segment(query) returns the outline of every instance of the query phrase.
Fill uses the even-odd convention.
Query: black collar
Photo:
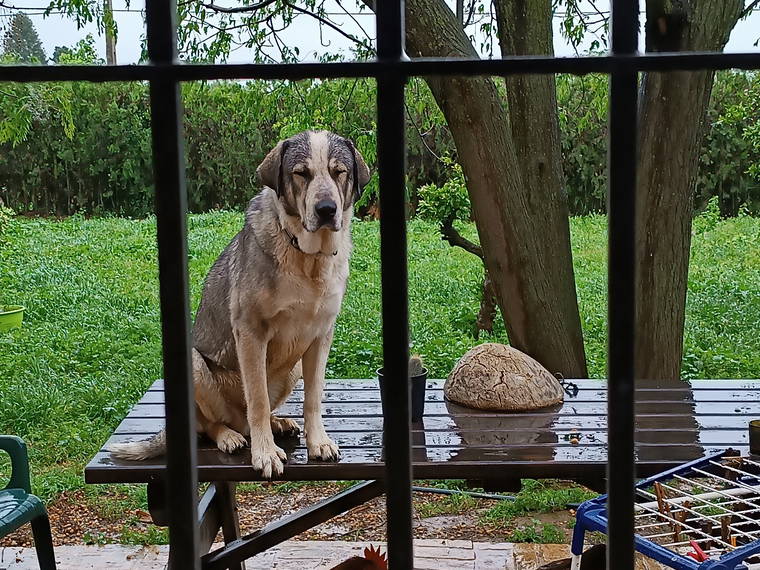
[[[288,238],[291,246],[298,251],[307,255],[327,255],[320,251],[313,254],[308,254],[302,250],[299,244],[297,237],[293,234],[282,224],[282,229]],[[332,254],[332,256],[336,256],[338,252],[336,249]]]

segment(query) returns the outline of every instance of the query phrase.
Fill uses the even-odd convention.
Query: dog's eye
[[[295,170],[297,171],[293,171],[293,174],[300,177],[305,178],[308,176],[308,172],[304,170]]]
[[[335,174],[338,175],[344,174],[348,172],[347,171],[345,168],[339,168],[335,170]]]

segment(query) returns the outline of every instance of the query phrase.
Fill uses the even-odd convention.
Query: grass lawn
[[[65,220],[15,219],[0,237],[0,304],[24,304],[28,309],[22,329],[0,334],[0,433],[17,433],[29,442],[36,492],[49,499],[62,491],[82,488],[82,468],[146,388],[161,374],[160,336],[154,219],[136,220],[113,218],[89,219],[74,217]],[[684,377],[720,378],[760,377],[760,219],[744,217],[721,221],[709,212],[695,221],[687,316]],[[423,354],[433,377],[445,377],[457,358],[477,342],[472,331],[478,306],[482,272],[478,258],[442,243],[431,223],[415,220],[409,225],[410,296],[413,351]],[[381,359],[378,223],[363,222],[354,224],[355,250],[349,287],[337,328],[328,368],[329,378],[371,378]],[[601,216],[571,220],[578,294],[591,376],[602,377],[605,369],[606,251],[606,220]],[[239,228],[243,217],[239,213],[219,212],[192,216],[189,221],[189,248],[193,309],[199,301],[202,279],[214,259]],[[480,339],[507,342],[501,320],[494,335]],[[476,236],[472,225],[461,228],[467,236]],[[0,462],[0,477],[8,465]],[[133,494],[142,503],[142,493]]]

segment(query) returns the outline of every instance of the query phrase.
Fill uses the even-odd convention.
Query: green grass
[[[514,501],[500,501],[482,514],[483,519],[492,523],[505,523],[517,517],[533,513],[545,513],[566,510],[568,505],[579,503],[593,498],[598,495],[580,486],[558,484],[548,480],[535,480],[527,479],[522,481],[522,486]]]
[[[426,502],[420,504],[417,509],[417,514],[423,518],[444,515],[460,514],[470,512],[474,509],[477,504],[476,499],[463,493],[446,496],[436,501]]]
[[[76,217],[65,219],[15,219],[5,228],[0,244],[0,303],[26,305],[24,328],[0,334],[0,433],[16,433],[28,441],[32,458],[35,490],[47,499],[66,489],[82,487],[82,468],[149,385],[161,374],[160,329],[154,219],[136,220],[113,218],[87,219]],[[705,215],[695,223],[687,316],[684,376],[720,378],[760,376],[760,254],[760,220],[746,217],[722,221]],[[411,335],[414,351],[422,354],[433,377],[445,377],[457,358],[477,343],[473,330],[483,272],[478,259],[441,241],[433,224],[416,219],[409,224]],[[329,378],[371,378],[381,359],[379,253],[378,223],[364,222],[354,224],[355,247],[348,291],[337,327],[328,368]],[[601,216],[572,219],[572,234],[579,299],[591,376],[605,376],[606,222]],[[239,228],[243,217],[239,213],[218,212],[191,216],[188,223],[192,305],[197,307],[203,278],[214,259]],[[502,321],[498,319],[494,336],[481,336],[481,341],[507,341]],[[468,237],[476,235],[472,224],[461,228]],[[0,462],[0,479],[7,469]]]
[[[549,523],[543,523],[534,519],[528,524],[515,528],[509,536],[508,542],[521,543],[559,544],[565,542],[565,535],[555,524]]]

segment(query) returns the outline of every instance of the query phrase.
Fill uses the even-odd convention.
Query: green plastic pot
[[[23,306],[15,305],[0,305],[0,332],[10,330],[16,328],[20,328],[22,324],[23,314],[25,309]]]

